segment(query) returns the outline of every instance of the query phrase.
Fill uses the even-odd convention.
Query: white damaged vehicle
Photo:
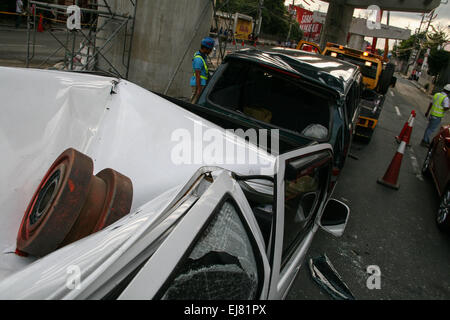
[[[310,143],[288,152],[275,155],[223,129],[239,127],[230,119],[222,118],[214,123],[127,81],[98,76],[39,70],[0,68],[1,117],[0,122],[0,150],[2,157],[0,173],[0,203],[2,219],[0,226],[0,299],[251,299],[280,299],[285,298],[319,227],[336,236],[343,235],[350,209],[343,203],[330,199],[330,181],[333,159],[332,147],[328,144]],[[224,152],[221,164],[209,157],[207,132],[213,132],[214,140],[233,147],[234,152]],[[239,163],[233,160],[240,152],[253,161]],[[181,150],[193,161],[179,160]],[[187,146],[182,134],[192,137]]]

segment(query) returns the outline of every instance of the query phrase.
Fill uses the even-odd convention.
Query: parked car
[[[431,141],[422,169],[422,174],[431,176],[437,189],[438,193],[441,198],[439,207],[437,211],[436,220],[438,226],[441,230],[450,231],[450,217],[449,213],[450,209],[450,125],[446,125],[441,128],[437,136]]]
[[[2,220],[0,227],[0,299],[279,299],[285,297],[297,274],[319,227],[337,237],[343,234],[349,216],[349,207],[331,198],[330,182],[334,160],[332,145],[325,143],[311,143],[301,148],[273,155],[211,122],[127,81],[83,74],[26,69],[0,68],[0,93],[4,98],[3,111],[5,116],[0,119],[0,153],[4,155],[0,175],[0,201]],[[87,178],[104,168],[118,170],[133,186],[131,209],[117,221],[74,240],[75,228],[92,223],[90,215],[75,219],[73,225],[66,222],[88,205],[80,206],[80,195],[92,187],[80,187],[82,166],[70,162],[59,164],[57,171],[47,170],[53,161],[68,148],[62,155],[75,154],[93,165]],[[232,143],[238,153],[244,151],[256,157],[257,162],[238,164],[224,162],[220,167],[204,158],[191,164],[176,163],[173,158],[179,145],[174,132],[191,134],[191,142],[203,151],[207,149],[197,131],[196,124],[207,130],[215,130],[216,138]],[[65,203],[65,215],[54,209],[62,194],[70,194],[72,201]],[[47,228],[51,212],[60,227]],[[46,245],[47,253],[33,245],[37,239]],[[235,120],[231,117],[222,117],[223,124],[232,126]],[[97,180],[96,190],[106,186]],[[99,206],[98,201],[92,201],[89,206]]]
[[[334,152],[333,184],[335,183],[348,155],[354,131],[356,127],[362,90],[362,76],[358,67],[352,64],[327,57],[294,49],[274,48],[269,50],[245,49],[228,55],[215,73],[199,99],[198,106],[226,114],[258,128],[280,129],[280,138],[291,142],[283,145],[281,152],[293,150],[312,141],[332,144]]]

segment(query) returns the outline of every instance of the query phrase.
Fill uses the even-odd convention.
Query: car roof
[[[295,76],[305,77],[324,86],[336,91],[341,94],[345,94],[353,82],[356,74],[359,72],[359,67],[353,64],[344,61],[314,53],[293,49],[278,47],[266,50],[252,49],[246,49],[240,50],[228,55],[225,60],[236,59],[242,59],[264,64],[289,73]]]

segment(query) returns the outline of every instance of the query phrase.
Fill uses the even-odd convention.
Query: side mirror
[[[319,226],[325,231],[337,237],[342,236],[345,230],[350,214],[350,209],[347,205],[340,201],[334,199],[330,199],[327,204],[322,215]]]

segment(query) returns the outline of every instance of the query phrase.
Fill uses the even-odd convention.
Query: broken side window
[[[328,184],[331,155],[327,152],[320,152],[309,156],[289,160],[286,165],[285,184],[285,197],[284,230],[282,260],[283,265],[287,262],[313,224]]]
[[[275,71],[268,67],[230,60],[225,70],[208,97],[209,101],[216,105],[230,109],[237,112],[243,113],[252,118],[281,128],[290,130],[302,135],[322,141],[328,137],[331,118],[330,114],[331,102],[320,96],[306,90],[300,85],[296,83],[294,78],[282,74],[282,71]]]
[[[162,294],[162,300],[252,300],[257,298],[260,281],[255,252],[247,231],[240,217],[241,213],[233,201],[227,200],[221,204],[220,208],[214,215],[208,226],[204,230],[185,260],[178,265],[169,281],[169,285],[162,288],[166,291]]]

